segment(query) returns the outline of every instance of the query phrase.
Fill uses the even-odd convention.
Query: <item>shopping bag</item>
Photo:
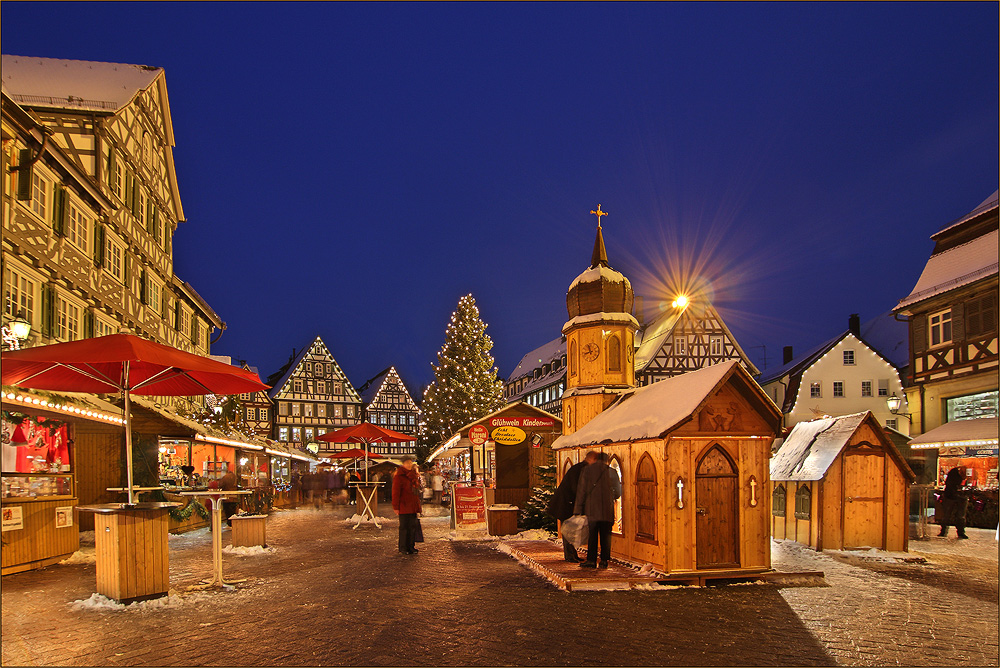
[[[416,518],[415,542],[424,542],[424,538],[421,524],[419,518]]]
[[[587,545],[589,537],[589,524],[586,516],[582,515],[575,515],[562,522],[561,531],[564,538],[578,549]]]

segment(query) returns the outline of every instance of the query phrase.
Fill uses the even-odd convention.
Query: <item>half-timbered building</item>
[[[266,389],[251,393],[245,393],[238,395],[243,421],[252,436],[260,438],[266,438],[271,436],[273,429],[273,419],[274,415],[273,404]],[[250,371],[259,377],[258,367],[251,366],[243,360],[239,366],[244,369]]]
[[[506,400],[510,403],[524,401],[553,415],[561,416],[562,412],[561,398],[565,389],[566,367],[566,337],[559,337],[525,355],[508,377],[504,390]]]
[[[397,443],[386,443],[372,444],[368,449],[377,454],[392,456],[400,456],[414,452],[418,430],[418,418],[419,410],[408,390],[394,367],[390,366],[363,384],[358,390],[363,403],[363,417],[366,422],[415,437],[412,441]]]
[[[910,355],[909,376],[906,391],[906,410],[911,421],[910,436],[924,436],[948,423],[964,423],[949,426],[942,438],[924,438],[915,448],[930,448],[932,459],[940,445],[954,459],[946,464],[951,467],[963,458],[992,458],[992,466],[981,472],[984,486],[997,488],[995,427],[998,414],[998,330],[997,307],[1000,284],[998,277],[998,192],[994,193],[971,212],[947,224],[931,237],[936,245],[911,293],[900,301],[894,311],[909,322]],[[977,449],[985,444],[977,434],[981,428],[971,421],[991,418],[994,438],[986,453]],[[941,483],[947,470],[943,459],[937,467]],[[969,462],[962,468],[977,469]]]
[[[317,336],[310,344],[291,356],[288,363],[268,378],[267,383],[272,386],[269,396],[276,410],[273,419],[273,436],[277,441],[304,449],[309,445],[328,447],[325,443],[316,442],[317,437],[333,430],[356,424],[360,421],[362,410],[361,398],[344,373],[321,338]]]
[[[3,249],[5,313],[23,312],[33,326],[29,346],[116,333],[123,326],[138,334],[190,352],[208,355],[212,331],[225,325],[190,285],[174,274],[172,237],[185,217],[178,189],[173,156],[174,137],[163,68],[145,66],[3,55],[3,155],[4,177]]]

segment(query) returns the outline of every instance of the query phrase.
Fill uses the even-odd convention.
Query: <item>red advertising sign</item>
[[[453,489],[456,517],[456,528],[467,530],[486,530],[487,526],[486,520],[485,491],[482,487],[457,487]]]
[[[485,443],[489,436],[489,433],[486,427],[482,425],[477,425],[470,428],[468,435],[469,440],[475,445],[481,445]]]
[[[517,427],[523,429],[527,429],[549,427],[554,427],[556,423],[553,418],[539,417],[496,417],[489,420],[489,424],[491,428],[506,427]]]

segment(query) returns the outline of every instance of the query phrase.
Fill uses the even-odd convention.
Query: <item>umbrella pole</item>
[[[127,385],[123,390],[124,398],[125,434],[128,486],[128,504],[132,506],[135,502],[134,498],[133,479],[132,437],[131,434],[131,418],[130,395]],[[127,381],[129,371],[128,367],[129,363],[125,361],[125,377]]]

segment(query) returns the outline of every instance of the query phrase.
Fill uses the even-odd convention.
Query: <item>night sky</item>
[[[175,272],[198,290],[229,325],[212,352],[249,360],[266,377],[319,333],[356,386],[393,363],[414,391],[427,382],[450,314],[463,294],[474,293],[493,340],[500,375],[506,377],[523,354],[560,334],[568,284],[589,265],[598,202],[610,213],[603,221],[611,266],[628,275],[650,311],[680,288],[707,292],[759,368],[779,365],[782,345],[801,351],[845,330],[850,312],[866,320],[888,310],[910,292],[932,248],[928,236],[977,205],[998,188],[998,3],[662,4],[2,3],[2,49],[7,54],[156,65],[165,68],[176,140],[175,156],[186,221],[174,236]]]

